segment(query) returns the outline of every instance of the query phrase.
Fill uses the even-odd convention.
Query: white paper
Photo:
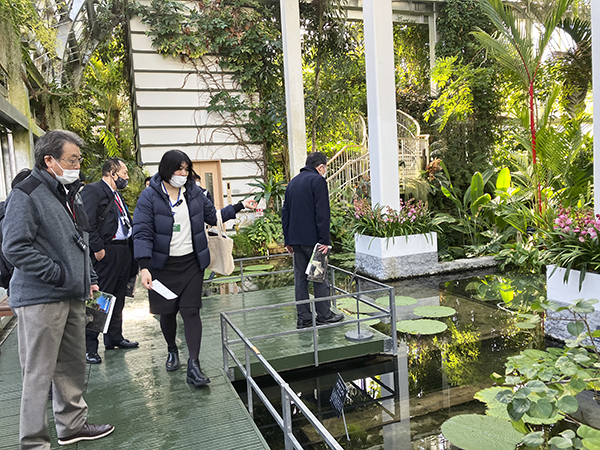
[[[173,292],[169,289],[162,283],[158,280],[156,279],[152,281],[152,289],[167,300],[173,300],[177,298],[178,296]]]

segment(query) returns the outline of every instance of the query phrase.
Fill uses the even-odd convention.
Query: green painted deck
[[[197,389],[185,383],[187,354],[181,322],[177,334],[183,364],[179,371],[168,373],[165,369],[166,349],[157,318],[148,313],[147,296],[139,284],[134,299],[127,299],[125,312],[124,333],[126,337],[140,342],[139,349],[105,351],[101,348],[102,364],[89,366],[85,397],[89,407],[89,420],[93,423],[112,423],[116,428],[114,434],[97,441],[81,443],[81,448],[90,449],[228,449],[268,449],[267,444],[223,371],[219,312],[293,301],[293,288],[289,287],[239,294],[216,295],[205,298],[202,311],[203,327],[203,340],[200,358],[201,366],[212,382],[205,388]],[[16,327],[1,346],[0,359],[0,449],[14,449],[18,447],[18,429],[21,383],[17,347]],[[254,344],[278,371],[313,365],[312,331],[304,331],[281,338],[258,340]],[[376,332],[372,340],[361,343],[346,340],[343,334],[356,324],[319,330],[320,363],[380,352],[387,337]],[[232,316],[235,323],[248,337],[296,328],[295,307],[288,307]],[[63,447],[57,444],[50,407],[49,417],[53,448],[77,448],[77,444]],[[238,344],[236,352],[243,358],[243,348]],[[253,375],[259,373],[258,367],[253,366]],[[230,329],[230,338],[235,337]]]

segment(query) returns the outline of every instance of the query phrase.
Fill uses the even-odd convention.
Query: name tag
[[[173,224],[173,232],[180,232],[181,230],[181,224]]]

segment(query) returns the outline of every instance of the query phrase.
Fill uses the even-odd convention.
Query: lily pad
[[[507,410],[507,405],[496,400],[496,395],[500,392],[504,391],[508,388],[505,386],[495,386],[480,391],[475,394],[474,398],[486,404],[487,408],[486,413],[487,415],[506,420],[510,420]],[[548,418],[541,418],[533,417],[526,413],[522,418],[524,422],[537,425],[557,423],[555,422],[560,419],[557,409],[555,414]]]
[[[348,298],[343,298],[337,299],[336,304],[336,308],[343,309],[352,313],[357,313],[357,303],[356,299],[351,297],[346,297]],[[380,313],[381,311],[361,301],[359,306],[361,314],[365,313]]]
[[[426,319],[418,319],[416,320],[402,320],[397,323],[397,330],[403,332],[411,334],[420,334],[424,335],[437,334],[442,332],[447,329],[447,325],[444,323],[436,320]]]
[[[466,414],[453,417],[442,424],[441,429],[442,433],[452,444],[465,450],[514,450],[517,444],[521,442],[524,436],[523,434],[515,430],[510,421],[505,420],[494,417],[474,414]]]
[[[418,316],[436,318],[453,316],[456,313],[455,309],[450,307],[442,306],[428,305],[430,306],[423,306],[414,308],[413,313]]]
[[[252,265],[244,267],[244,271],[267,271],[273,269],[274,266],[270,264],[265,264],[261,265]]]
[[[233,278],[217,278],[212,280],[212,283],[216,284],[220,284],[231,283],[241,282],[241,278],[240,277],[237,277]]]
[[[536,325],[530,322],[518,322],[514,324],[517,328],[524,329],[532,329],[536,328]]]
[[[395,298],[395,306],[407,306],[418,303],[417,299],[410,297],[397,295]],[[383,306],[389,306],[389,298],[390,297],[387,296],[378,298],[375,302],[376,303]]]

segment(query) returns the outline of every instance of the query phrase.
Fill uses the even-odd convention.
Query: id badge
[[[180,232],[181,230],[181,224],[175,224],[174,222],[173,227],[173,232]]]

